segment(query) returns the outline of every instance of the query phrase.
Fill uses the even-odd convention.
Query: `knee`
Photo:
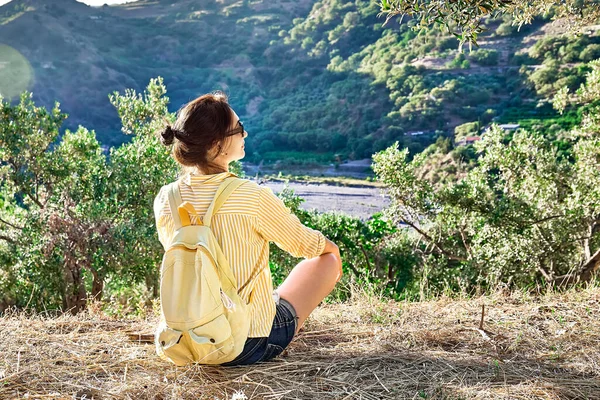
[[[336,254],[338,264],[337,266],[337,270],[336,283],[341,280],[343,274],[343,270],[341,257],[338,252],[337,256]]]
[[[335,253],[331,253],[325,254],[327,262],[325,267],[327,270],[327,276],[328,280],[334,285],[340,280],[343,273],[342,270],[342,263],[341,258],[339,252]]]

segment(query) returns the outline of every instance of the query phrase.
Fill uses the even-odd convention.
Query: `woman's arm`
[[[325,237],[321,232],[304,226],[285,204],[267,187],[262,187],[259,196],[259,205],[257,225],[258,232],[267,240],[273,242],[279,247],[296,257],[314,258],[329,254],[333,255],[336,261],[338,268],[338,281],[342,275],[342,264],[339,249],[337,245]]]
[[[269,187],[261,187],[260,190],[258,216],[257,221],[256,228],[259,234],[266,240],[274,243],[280,248],[295,257],[303,257],[307,259],[317,257],[322,254],[326,243],[326,237],[320,232],[303,225],[296,215],[284,204],[282,200],[275,195]]]

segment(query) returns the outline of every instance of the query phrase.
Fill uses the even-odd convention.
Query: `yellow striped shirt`
[[[269,336],[275,314],[275,304],[272,296],[273,286],[269,263],[269,242],[275,242],[277,246],[296,257],[312,258],[321,255],[325,246],[325,238],[322,233],[304,226],[299,220],[269,188],[249,181],[234,191],[219,211],[212,219],[211,227],[228,261],[238,284],[238,293],[249,305],[251,321],[249,337],[264,337]],[[226,178],[235,175],[228,172],[218,174],[208,175],[185,174],[180,181],[180,189],[182,200],[192,204],[200,216],[204,215],[220,183]],[[174,225],[169,206],[167,189],[162,187],[154,202],[154,210],[159,239],[166,251],[174,235]],[[192,225],[198,223],[195,217],[191,218]]]

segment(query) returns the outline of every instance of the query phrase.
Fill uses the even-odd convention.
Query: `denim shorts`
[[[270,360],[282,353],[294,337],[298,321],[297,313],[292,305],[284,299],[280,299],[277,295],[276,300],[276,313],[270,333],[268,337],[248,338],[241,353],[233,361],[221,364],[225,366],[242,365],[247,365]]]

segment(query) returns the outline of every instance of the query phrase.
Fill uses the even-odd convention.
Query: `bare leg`
[[[298,331],[310,314],[319,304],[333,289],[337,281],[339,272],[339,256],[332,253],[327,253],[313,258],[304,260],[297,264],[277,291],[281,297],[291,303],[298,315],[298,324],[296,332]]]

